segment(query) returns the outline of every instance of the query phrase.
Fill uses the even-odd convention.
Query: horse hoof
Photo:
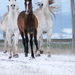
[[[35,57],[32,57],[32,59],[35,59]]]
[[[51,55],[48,55],[48,57],[51,57]]]
[[[11,57],[13,56],[9,56],[9,59],[13,58]]]
[[[7,53],[7,50],[5,50],[4,53]]]
[[[41,55],[39,54],[36,56],[39,57]]]
[[[28,54],[25,54],[25,57],[28,57]]]
[[[19,56],[20,55],[17,54],[13,55],[13,57],[18,58]]]
[[[43,51],[40,51],[40,54],[43,54]]]
[[[40,56],[40,54],[36,55],[39,56]]]

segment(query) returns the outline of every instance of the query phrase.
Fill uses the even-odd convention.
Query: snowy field
[[[4,54],[3,52],[0,52],[0,75],[75,75],[75,55],[52,55],[49,59],[49,57],[46,56],[48,55],[44,55],[44,54],[39,57],[35,57],[35,59],[33,59],[30,57],[30,53],[28,57],[24,57],[24,54],[23,53],[19,53],[19,58],[16,58],[8,59],[9,54],[8,53]]]

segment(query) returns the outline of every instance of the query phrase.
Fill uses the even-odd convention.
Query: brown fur
[[[23,11],[19,14],[19,16],[18,16],[18,26],[20,29],[24,33],[25,29],[28,33],[31,33],[34,32],[35,29],[37,30],[37,27],[38,27],[38,22],[37,19],[31,10],[31,14],[28,15],[25,14],[25,11]],[[29,32],[30,29],[32,32]],[[31,14],[32,14],[32,15]]]
[[[53,4],[54,2],[54,0],[49,0],[49,5]]]
[[[34,35],[34,40],[36,47],[37,51],[38,49],[37,37],[37,33],[38,21],[34,14],[33,15],[32,5],[32,1],[30,0],[25,0],[25,9],[26,7],[26,1],[29,1],[30,2],[28,7],[29,11],[29,14],[26,14],[26,12],[27,10],[21,12],[18,17],[17,21],[20,32],[23,42],[25,54],[26,58],[28,55],[28,35],[27,34],[31,35],[30,36],[30,41],[31,51],[31,55],[34,59],[33,47],[33,43],[32,39]],[[25,36],[25,37],[24,38],[24,36]]]

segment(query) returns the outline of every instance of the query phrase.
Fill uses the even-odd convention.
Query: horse
[[[5,54],[7,52],[6,47],[7,47],[7,42],[8,42],[8,49],[10,53],[9,53],[9,58],[12,58],[12,53],[11,52],[12,51],[12,47],[14,46],[13,55],[14,57],[18,57],[17,47],[18,48],[19,30],[17,25],[17,18],[19,13],[18,11],[19,8],[18,7],[16,2],[16,0],[9,0],[9,5],[8,5],[9,11],[3,15],[3,17],[2,17],[2,21],[1,21],[0,27],[3,32],[4,35],[4,40],[5,40],[4,47],[5,50],[4,51]],[[13,41],[11,41],[12,39],[13,38]],[[14,38],[13,37],[14,37]]]
[[[22,40],[24,47],[25,57],[29,56],[28,55],[28,38],[29,40],[28,36],[29,34],[30,40],[31,53],[31,57],[34,58],[36,57],[34,57],[33,46],[33,36],[34,38],[34,44],[35,42],[37,56],[40,56],[40,53],[38,47],[37,34],[38,21],[34,14],[33,15],[32,4],[32,0],[25,0],[25,11],[22,11],[19,15],[17,21],[19,29],[22,39]]]
[[[52,9],[56,7],[48,6],[54,3],[54,0],[41,0],[36,4],[38,5],[36,9],[34,10],[34,14],[35,14],[38,20],[38,24],[37,35],[38,42],[40,50],[41,55],[43,52],[43,39],[42,34],[47,33],[47,47],[48,53],[48,57],[51,57],[50,52],[50,43],[52,34],[53,26],[53,20],[51,16],[50,11],[54,16],[53,11]]]
[[[8,21],[8,12],[6,12],[2,17],[2,19],[0,25],[0,29],[2,30],[4,39],[4,50],[3,48],[4,51],[2,52],[6,53],[7,51],[7,43],[6,38],[6,34],[8,23],[7,19]],[[7,22],[7,23],[6,24],[6,22]]]

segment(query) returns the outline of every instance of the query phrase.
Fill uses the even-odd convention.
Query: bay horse
[[[8,6],[9,7],[9,11],[3,15],[2,20],[0,25],[0,27],[3,32],[4,35],[4,41],[6,42],[4,43],[4,53],[6,53],[7,51],[6,47],[7,47],[7,44],[8,44],[8,50],[9,50],[10,54],[9,54],[9,58],[12,58],[12,53],[11,52],[12,51],[12,46],[14,49],[13,49],[13,55],[14,57],[18,57],[17,47],[18,48],[19,30],[17,25],[17,18],[19,13],[18,11],[18,7],[16,2],[16,0],[9,0],[9,5]],[[13,42],[11,42],[12,38],[13,38]],[[14,37],[14,38],[13,37]],[[8,42],[8,43],[7,42]]]
[[[23,42],[24,47],[25,57],[29,56],[28,55],[28,35],[29,33],[30,41],[31,53],[31,57],[34,58],[36,57],[34,57],[33,46],[33,35],[34,37],[34,42],[36,46],[37,57],[38,56],[40,56],[40,53],[38,47],[37,34],[38,21],[34,14],[33,15],[32,4],[32,0],[25,0],[25,11],[22,11],[19,15],[17,21],[20,32]]]
[[[48,6],[54,3],[54,0],[41,0],[36,4],[38,5],[34,12],[34,13],[36,16],[38,20],[38,27],[37,32],[38,30],[37,35],[37,37],[40,50],[40,53],[43,53],[43,38],[42,34],[48,33],[47,34],[47,43],[48,57],[52,56],[50,54],[50,43],[52,34],[53,26],[53,20],[50,13],[52,13],[54,16],[53,11],[53,9],[56,7]]]

